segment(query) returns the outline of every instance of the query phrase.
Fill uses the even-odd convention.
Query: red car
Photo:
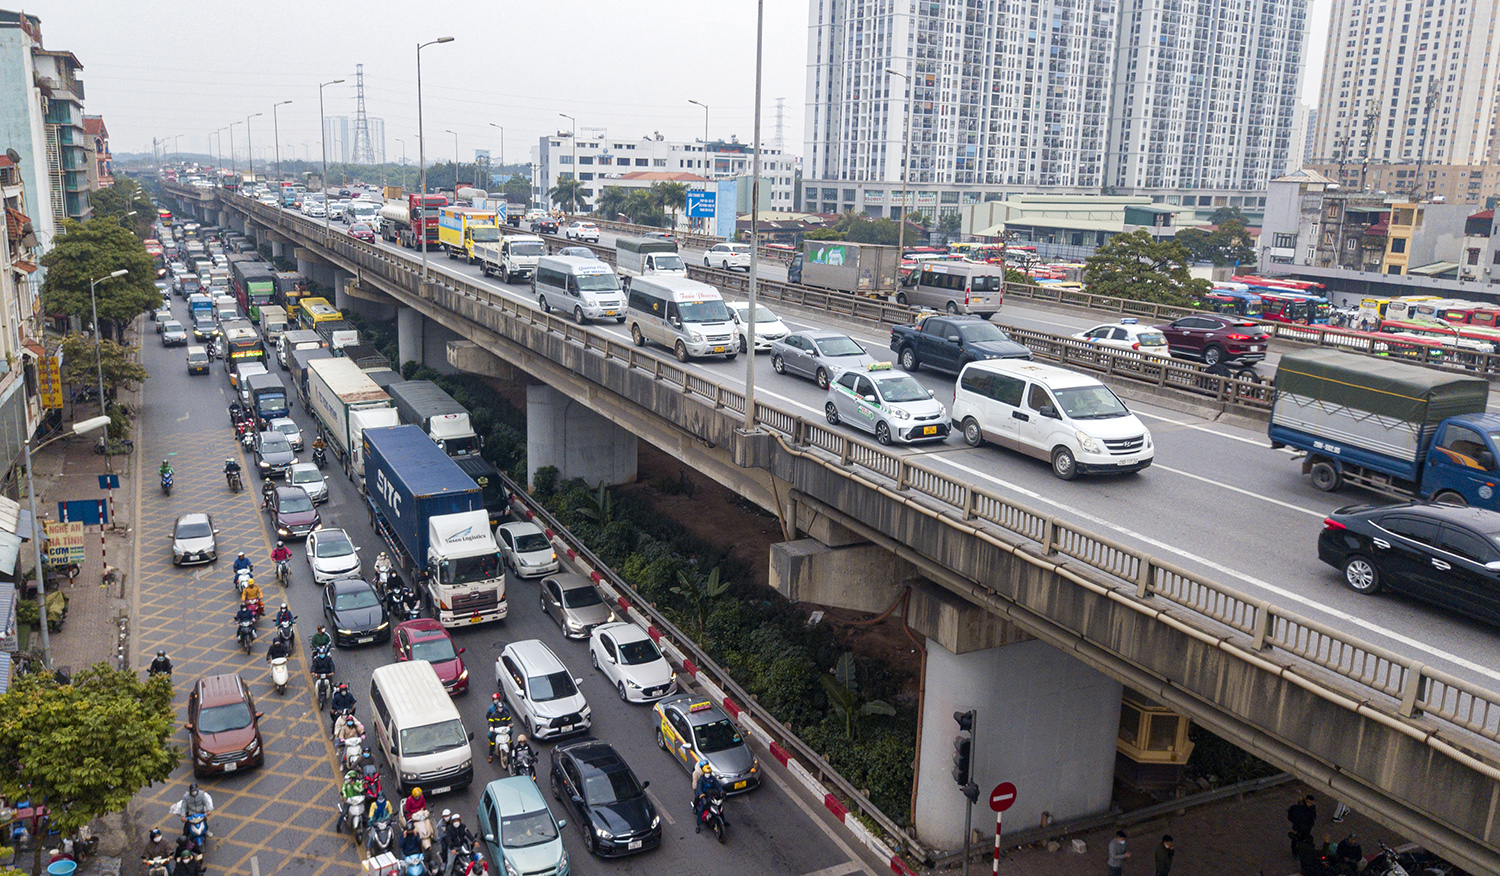
[[[349,236],[359,239],[369,241],[373,241],[375,237],[374,233],[368,225],[361,223],[356,223],[349,228],[348,232]]]
[[[1199,359],[1208,366],[1231,362],[1253,363],[1264,360],[1271,336],[1256,322],[1235,316],[1202,314],[1184,317],[1166,325],[1156,326],[1165,336],[1171,355]]]
[[[395,661],[425,660],[431,663],[439,679],[450,695],[466,693],[469,685],[469,673],[461,656],[465,648],[455,648],[447,630],[435,619],[419,618],[401,623],[396,626],[392,639]]]

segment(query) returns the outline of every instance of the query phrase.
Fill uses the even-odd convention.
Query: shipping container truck
[[[802,252],[795,255],[788,269],[788,283],[802,284],[854,294],[885,299],[897,291],[900,260],[898,247],[837,241],[805,240]]]
[[[268,304],[261,307],[261,330],[268,346],[274,346],[288,327],[288,315],[286,309],[278,304]]]
[[[354,411],[392,407],[391,398],[356,365],[344,358],[314,359],[308,362],[306,379],[309,405],[320,425],[334,454],[348,471],[352,471],[350,460],[355,432],[349,416]]]
[[[311,410],[311,406],[307,383],[307,365],[314,360],[335,358],[333,352],[322,346],[310,346],[288,352],[286,368],[298,398],[306,409]]]
[[[293,325],[289,325],[277,342],[276,351],[276,357],[279,365],[284,369],[290,369],[290,355],[297,350],[313,349],[326,346],[321,337],[314,331],[297,328]]]
[[[362,491],[364,488],[365,462],[362,437],[365,430],[392,427],[401,425],[399,414],[394,408],[372,408],[354,411],[350,415],[351,453],[348,466],[351,479]]]
[[[275,290],[273,300],[285,307],[289,315],[294,318],[298,311],[301,298],[307,294],[307,279],[301,273],[276,271],[274,275]]]
[[[241,310],[255,323],[259,323],[261,307],[272,303],[275,295],[275,273],[270,265],[253,256],[247,258],[248,253],[230,256],[231,276],[231,287]]]
[[[422,428],[434,442],[450,456],[459,457],[480,453],[481,443],[471,424],[469,412],[436,384],[426,380],[412,380],[390,386],[387,390],[404,422]]]
[[[462,258],[471,265],[478,259],[474,251],[475,244],[494,244],[500,241],[500,219],[496,212],[461,206],[445,206],[439,209],[439,222],[438,239],[450,259]]]
[[[419,587],[444,627],[457,627],[505,619],[507,612],[504,572],[480,488],[416,426],[406,425],[389,428],[371,428],[364,432],[362,444],[365,466],[364,484],[373,527],[389,546],[405,577]]]
[[[1269,437],[1273,448],[1291,447],[1303,453],[1302,470],[1319,490],[1334,491],[1346,482],[1400,499],[1416,498],[1500,510],[1500,445],[1500,415],[1486,413],[1490,387],[1484,378],[1462,376],[1410,364],[1327,349],[1313,349],[1284,354],[1278,364]]]
[[[483,503],[489,517],[489,524],[492,529],[497,526],[510,515],[510,498],[496,468],[479,454],[453,458],[454,462],[482,489]]]

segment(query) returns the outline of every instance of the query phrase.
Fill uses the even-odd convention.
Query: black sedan
[[[278,431],[271,430],[257,433],[255,443],[256,462],[260,477],[284,477],[289,467],[297,461],[292,445],[286,436]]]
[[[1345,583],[1357,592],[1369,595],[1384,589],[1404,593],[1458,613],[1494,624],[1500,624],[1500,512],[1441,504],[1405,503],[1385,506],[1365,505],[1340,508],[1325,519],[1318,547],[1319,559],[1343,571]]]
[[[639,782],[633,772],[612,746],[605,742],[591,738],[555,747],[551,754],[550,784],[553,796],[574,811],[587,851],[605,857],[620,856],[656,848],[662,839],[661,818],[644,791],[649,783]]]
[[[324,587],[323,611],[327,625],[335,643],[339,648],[388,640],[390,636],[390,624],[381,600],[372,586],[361,578],[347,578],[331,582]]]

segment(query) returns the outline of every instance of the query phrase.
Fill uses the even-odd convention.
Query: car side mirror
[[[644,789],[650,787],[650,780],[646,780],[641,783],[641,787]]]
[[[255,718],[258,720],[264,717],[264,712],[258,711],[255,714]]]
[[[567,822],[564,818],[563,820],[558,820],[557,824],[560,831],[567,826]]]
[[[869,403],[876,403],[876,396],[872,394],[861,395],[862,400]]]
[[[494,834],[487,833],[483,835],[487,842],[493,845],[497,842],[496,838]]]
[[[217,529],[214,529],[213,532],[215,534],[219,534],[221,530]]]
[[[192,731],[195,729],[193,723],[185,723],[184,726],[188,731]]]
[[[1478,453],[1476,461],[1486,470],[1493,470],[1495,467],[1495,457],[1493,453],[1487,450],[1483,450]]]
[[[462,647],[460,647],[457,651],[458,654],[462,654],[466,652],[466,648]]]
[[[1044,405],[1039,409],[1038,413],[1043,417],[1047,418],[1060,419],[1058,413],[1054,407],[1050,405]]]
[[[951,335],[946,338],[950,343],[954,343],[956,344],[961,343],[961,337],[958,335]]]
[[[576,794],[570,794],[570,797],[573,803],[581,805],[582,801],[580,795]]]
[[[474,734],[471,730],[467,734],[467,736],[468,740],[472,742],[474,738]]]
[[[582,684],[582,680],[581,677],[575,677],[574,680],[575,684]]]

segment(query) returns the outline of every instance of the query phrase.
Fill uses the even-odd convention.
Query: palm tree
[[[618,186],[610,186],[603,189],[596,201],[594,213],[607,220],[616,220],[620,214],[624,213],[628,198],[628,194],[626,190]]]
[[[575,213],[579,204],[583,202],[582,181],[575,177],[564,177],[559,179],[557,184],[549,190],[549,195],[553,202],[565,208],[566,212]]]
[[[651,185],[650,192],[653,200],[665,211],[670,211],[671,217],[669,229],[675,232],[676,228],[676,216],[678,211],[685,208],[686,198],[688,187],[685,183],[675,182],[659,182]]]
[[[638,188],[630,191],[625,200],[622,210],[632,222],[645,225],[659,225],[661,213],[660,209],[647,190]]]

